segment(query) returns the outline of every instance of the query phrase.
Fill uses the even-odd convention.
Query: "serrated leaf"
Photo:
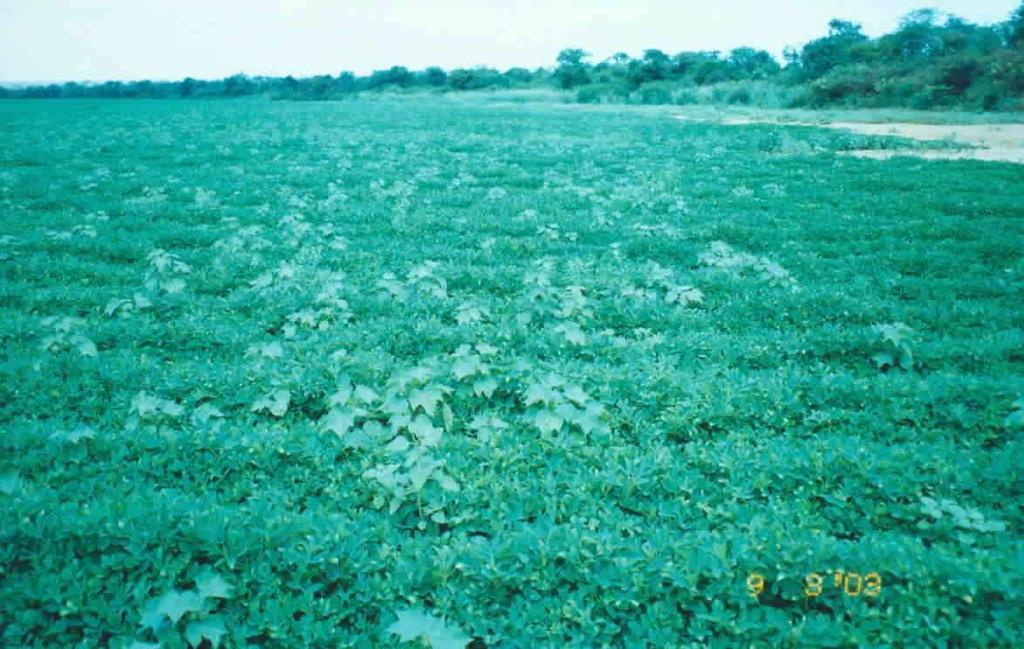
[[[194,591],[187,591],[181,592],[172,590],[160,598],[156,609],[161,613],[165,615],[175,624],[185,615],[191,612],[198,612],[201,608],[202,604],[201,599],[198,593]]]
[[[579,411],[572,417],[572,422],[580,428],[584,434],[590,434],[594,432],[607,432],[610,430],[608,426],[601,417],[603,410],[599,405],[591,404],[585,410]]]
[[[268,411],[271,415],[279,418],[285,415],[290,403],[291,390],[285,389],[277,389],[255,401],[250,409],[254,412]]]
[[[355,398],[360,402],[364,404],[370,404],[378,400],[379,396],[375,391],[368,387],[363,385],[355,386],[354,394]]]
[[[167,279],[160,282],[160,288],[168,294],[177,294],[183,292],[186,286],[185,281],[179,278],[170,278],[172,279]]]
[[[564,422],[562,418],[553,412],[548,410],[539,410],[534,417],[534,423],[542,433],[554,433],[560,430]]]
[[[208,598],[219,598],[223,599],[230,598],[232,594],[233,586],[222,577],[212,570],[206,569],[195,579],[196,587],[201,597]]]
[[[475,381],[472,388],[475,395],[491,398],[498,386],[498,382],[493,377],[485,377]]]
[[[355,412],[348,408],[332,408],[321,420],[321,425],[324,429],[333,433],[340,439],[343,439],[355,423],[356,419]]]
[[[104,309],[104,314],[110,318],[120,311],[123,313],[129,310],[133,305],[130,300],[121,298],[112,298],[107,304]]]
[[[1024,428],[1024,409],[1018,409],[1006,416],[1004,420],[1004,426],[1011,429],[1018,428]]]
[[[278,341],[271,341],[273,342],[259,344],[255,345],[251,348],[254,353],[269,359],[278,359],[283,357],[284,349],[282,344]]]
[[[354,386],[348,378],[347,376],[342,376],[338,383],[338,388],[330,397],[329,401],[332,406],[343,405],[347,403],[352,396],[354,391]]]
[[[560,400],[559,394],[547,386],[535,383],[528,386],[524,398],[526,407],[538,403],[549,405],[556,403]]]
[[[482,372],[482,366],[477,356],[467,356],[454,361],[452,369],[452,373],[456,380],[460,380],[478,373]]]
[[[581,327],[575,323],[570,322],[557,325],[554,330],[561,332],[569,343],[574,345],[581,346],[586,344],[587,338]]]
[[[496,353],[500,350],[496,347],[487,343],[479,343],[474,346],[477,352],[482,355],[491,355]]]
[[[391,453],[403,453],[409,449],[411,445],[409,441],[406,437],[399,435],[390,441],[385,447],[384,451]]]
[[[150,629],[157,633],[166,623],[166,616],[160,607],[161,598],[153,598],[147,601],[140,612],[140,619],[139,626],[145,629]]]
[[[427,415],[434,416],[438,404],[443,398],[443,393],[438,388],[423,388],[413,390],[409,395],[408,400],[413,411],[420,407]]]
[[[226,633],[226,629],[223,620],[220,616],[210,616],[201,620],[189,622],[185,630],[185,639],[194,647],[198,647],[204,639],[208,640],[213,647],[217,647],[223,637]]]
[[[195,424],[202,426],[207,425],[211,419],[219,419],[224,417],[224,413],[210,403],[204,403],[194,410],[191,416],[191,421]]]
[[[878,352],[872,356],[872,358],[878,368],[883,369],[887,367],[892,367],[894,363],[894,359],[891,353],[885,352]]]
[[[445,472],[439,470],[434,472],[433,477],[445,491],[456,492],[460,489],[458,482]]]
[[[426,640],[432,649],[463,649],[472,639],[456,627],[447,624],[443,618],[436,617],[418,609],[405,609],[396,613],[398,620],[388,627],[388,633],[398,635],[401,641]]]
[[[443,401],[441,405],[442,417],[445,430],[451,431],[454,423],[454,414],[450,406]]]
[[[582,406],[590,400],[590,396],[578,385],[568,385],[564,391],[564,396],[578,405]]]
[[[21,481],[20,475],[16,472],[6,472],[0,476],[0,492],[9,495],[20,489]]]
[[[431,476],[435,469],[442,464],[429,457],[423,456],[409,470],[408,475],[411,488],[415,491],[420,491],[426,482]]]
[[[436,446],[440,442],[442,435],[442,429],[435,427],[432,423],[429,418],[424,415],[419,414],[409,423],[407,427],[410,432],[414,434],[423,446],[430,447]]]

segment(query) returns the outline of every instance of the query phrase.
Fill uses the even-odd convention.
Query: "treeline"
[[[415,72],[399,65],[361,77],[350,72],[309,77],[251,77],[241,74],[210,82],[189,78],[176,82],[137,81],[96,84],[71,83],[0,89],[0,97],[33,98],[185,98],[263,95],[278,99],[321,100],[353,98],[362,93],[397,92],[439,92],[552,87],[567,91],[580,103],[608,102],[656,104],[720,103],[751,104],[778,107],[822,106],[941,108],[1024,110],[1024,1],[1006,22],[983,26],[927,9],[909,13],[894,32],[872,39],[855,23],[833,19],[826,35],[797,49],[787,50],[782,64],[766,51],[740,47],[729,52],[704,51],[670,54],[657,49],[646,49],[638,59],[621,52],[599,62],[592,62],[588,53],[580,49],[563,49],[552,68],[498,70],[484,67],[446,71],[436,66]]]
[[[415,72],[399,65],[364,76],[358,76],[346,70],[337,76],[319,75],[305,78],[248,76],[240,73],[221,80],[201,80],[190,78],[173,82],[151,81],[146,80],[130,82],[110,81],[100,84],[65,83],[14,88],[0,88],[0,97],[36,98],[197,98],[235,97],[266,95],[276,99],[321,100],[349,98],[364,92],[375,92],[405,90],[467,91],[498,88],[510,88],[543,84],[551,75],[544,68],[532,71],[516,67],[503,72],[489,68],[458,69],[448,72],[436,66]]]
[[[583,50],[562,50],[552,80],[562,88],[575,89],[579,102],[693,103],[716,102],[794,107],[850,106],[855,107],[966,108],[988,110],[1024,110],[1024,2],[1004,24],[976,25],[952,15],[943,17],[933,10],[919,10],[906,15],[895,32],[873,39],[866,36],[858,24],[840,20],[830,21],[828,35],[786,52],[783,66],[766,52],[742,47],[724,55],[718,52],[684,52],[671,56],[657,49],[646,50],[638,60],[621,53],[591,66]]]

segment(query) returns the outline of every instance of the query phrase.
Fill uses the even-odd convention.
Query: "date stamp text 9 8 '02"
[[[807,598],[816,598],[830,589],[840,591],[845,597],[858,597],[875,598],[881,596],[883,583],[881,575],[875,571],[863,575],[859,573],[836,570],[829,573],[821,573],[813,572],[805,576],[803,592]],[[753,598],[757,599],[767,586],[765,578],[760,574],[755,572],[749,575],[746,582],[748,594]]]

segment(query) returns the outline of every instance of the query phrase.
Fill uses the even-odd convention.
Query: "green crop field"
[[[241,101],[23,101],[0,104],[0,645],[11,647],[580,647],[1010,647],[1024,645],[1024,167],[1000,162],[853,159],[841,151],[909,143],[808,126],[715,124],[674,119],[679,111],[418,99],[319,103]]]

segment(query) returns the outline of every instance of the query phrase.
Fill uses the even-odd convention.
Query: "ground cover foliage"
[[[1024,168],[1000,163],[854,160],[836,152],[890,145],[881,139],[800,126],[692,124],[652,112],[432,104],[421,101],[333,104],[28,101],[0,105],[0,449],[0,637],[4,646],[427,646],[440,647],[907,646],[1013,646],[1024,626],[1022,299]],[[880,595],[804,594],[805,574],[837,570],[882,576]],[[766,581],[757,598],[747,592],[752,572]]]

